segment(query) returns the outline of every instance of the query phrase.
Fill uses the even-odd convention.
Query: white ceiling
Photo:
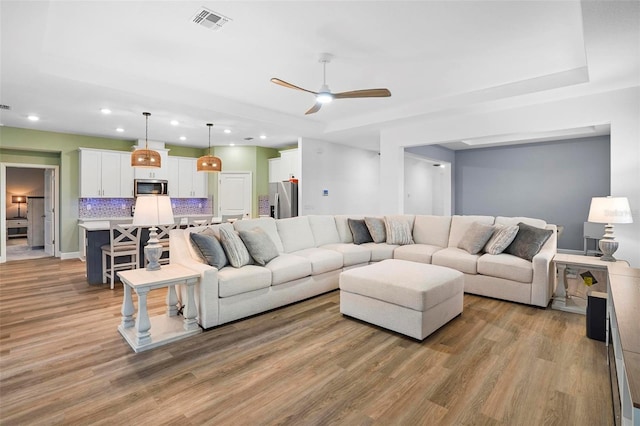
[[[1,48],[0,103],[12,108],[0,112],[2,125],[132,140],[145,138],[143,111],[151,112],[148,138],[176,145],[203,147],[207,146],[207,122],[214,122],[213,144],[253,144],[278,147],[295,143],[300,135],[377,149],[379,128],[498,105],[505,107],[640,85],[640,3],[636,1],[287,1],[21,1],[1,0]],[[392,93],[392,98],[336,100],[314,115],[303,115],[314,102],[313,95],[277,86],[269,81],[273,76],[314,91],[322,85],[322,66],[317,61],[321,52],[330,52],[335,57],[327,67],[327,82],[334,92],[387,86]],[[233,19],[218,31],[209,30],[190,21],[201,5]],[[452,150],[469,147],[457,141],[445,141]],[[34,123],[25,119],[28,114],[38,114],[42,119]],[[107,117],[99,112],[105,106],[114,112]],[[114,131],[119,125],[126,130],[122,134]],[[246,137],[257,138],[249,143],[242,140]],[[168,124],[174,118],[181,125]],[[232,134],[221,133],[227,127]]]

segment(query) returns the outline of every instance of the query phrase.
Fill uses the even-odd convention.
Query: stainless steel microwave
[[[137,179],[134,180],[134,196],[149,195],[168,195],[168,181],[166,180]]]

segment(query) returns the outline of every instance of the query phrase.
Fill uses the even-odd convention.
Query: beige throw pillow
[[[411,231],[411,224],[406,220],[400,218],[385,216],[384,220],[385,222],[386,240],[387,244],[401,245],[414,244]]]
[[[491,237],[494,231],[494,226],[483,224],[479,222],[473,222],[469,227],[463,237],[459,242],[458,247],[463,249],[472,254],[478,254],[482,249]]]
[[[515,238],[518,232],[519,228],[517,225],[508,226],[502,225],[496,225],[496,229],[491,237],[484,247],[484,251],[489,254],[496,255],[502,253],[511,243]]]

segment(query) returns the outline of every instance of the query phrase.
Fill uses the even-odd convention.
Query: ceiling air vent
[[[0,105],[0,110],[11,110],[11,107],[9,105],[1,104]]]
[[[212,30],[217,30],[221,29],[223,25],[232,20],[226,17],[221,14],[212,11],[202,6],[191,19],[194,23],[205,27]]]

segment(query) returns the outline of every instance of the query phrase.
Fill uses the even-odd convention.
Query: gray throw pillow
[[[265,266],[268,262],[277,257],[279,253],[274,243],[265,231],[258,227],[256,227],[251,230],[240,230],[239,235],[251,256],[258,265]]]
[[[380,218],[369,217],[365,217],[365,223],[374,243],[384,243],[386,240],[386,233],[384,220]]]
[[[411,229],[411,223],[403,218],[395,217],[385,216],[384,220],[385,224],[386,240],[386,244],[403,245],[414,244]]]
[[[494,232],[494,228],[492,225],[488,225],[477,222],[473,222],[469,227],[463,237],[459,242],[458,247],[463,249],[472,254],[478,254],[483,248]]]
[[[364,220],[354,219],[348,218],[348,225],[351,231],[353,238],[354,243],[358,245],[369,242],[373,242],[373,240],[366,225]]]
[[[517,225],[506,226],[504,225],[496,225],[493,235],[491,237],[484,247],[484,252],[494,255],[502,253],[511,243],[515,238],[519,229]]]
[[[220,230],[221,243],[230,263],[233,267],[238,268],[250,264],[251,260],[251,257],[243,242],[234,230],[221,227]]]
[[[552,235],[553,231],[539,228],[520,222],[518,225],[519,229],[514,240],[504,251],[504,252],[524,259],[532,262],[533,257],[538,253],[544,244],[549,238]]]
[[[221,269],[228,264],[227,258],[223,249],[218,239],[214,236],[201,233],[190,233],[190,240],[196,252],[211,266]]]

